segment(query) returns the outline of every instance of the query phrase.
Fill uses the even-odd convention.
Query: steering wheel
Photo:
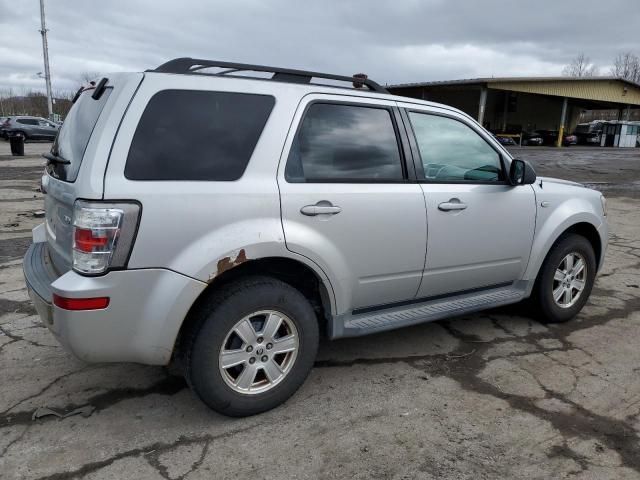
[[[425,177],[428,178],[437,179],[442,171],[448,167],[446,165],[431,163],[425,165]],[[435,170],[435,174],[433,174],[434,169]]]

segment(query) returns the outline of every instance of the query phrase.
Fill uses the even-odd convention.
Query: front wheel
[[[569,234],[558,241],[548,254],[542,267],[535,289],[534,299],[546,321],[551,323],[568,321],[577,315],[583,307],[591,292],[595,279],[597,265],[594,251],[592,245],[585,237],[575,234]]]
[[[213,295],[203,304],[187,349],[186,367],[187,379],[198,396],[210,407],[220,413],[231,416],[248,416],[274,408],[288,399],[303,383],[314,363],[319,341],[318,322],[314,311],[309,302],[298,290],[279,280],[266,277],[252,277],[229,285]]]

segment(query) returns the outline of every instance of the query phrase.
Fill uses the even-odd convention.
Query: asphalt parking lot
[[[243,419],[229,419],[207,410],[180,380],[160,368],[135,365],[85,365],[60,348],[31,308],[22,278],[21,259],[30,242],[31,229],[43,220],[33,214],[42,208],[42,196],[37,190],[46,144],[26,144],[27,157],[10,158],[8,143],[0,141],[0,479],[134,478],[138,479],[251,478],[460,479],[529,478],[640,479],[640,194],[640,149],[536,148],[513,149],[518,157],[530,160],[541,174],[585,182],[603,191],[608,196],[611,237],[606,264],[597,281],[591,299],[577,319],[567,324],[547,326],[513,308],[496,310],[377,335],[323,344],[315,369],[301,390],[283,406],[261,415]],[[58,413],[34,419],[34,413]]]

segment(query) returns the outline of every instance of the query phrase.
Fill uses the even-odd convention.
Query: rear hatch
[[[78,97],[64,121],[53,145],[43,180],[43,186],[45,190],[46,233],[50,256],[56,270],[61,274],[72,268],[73,224],[73,209],[76,199],[98,200],[102,199],[104,188],[104,175],[111,146],[121,118],[143,76],[142,74],[121,74],[111,76],[101,94],[93,98],[94,88],[85,89]]]

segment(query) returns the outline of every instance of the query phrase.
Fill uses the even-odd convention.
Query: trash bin
[[[13,135],[9,137],[11,151],[12,155],[17,156],[24,156],[24,137],[21,135]]]

